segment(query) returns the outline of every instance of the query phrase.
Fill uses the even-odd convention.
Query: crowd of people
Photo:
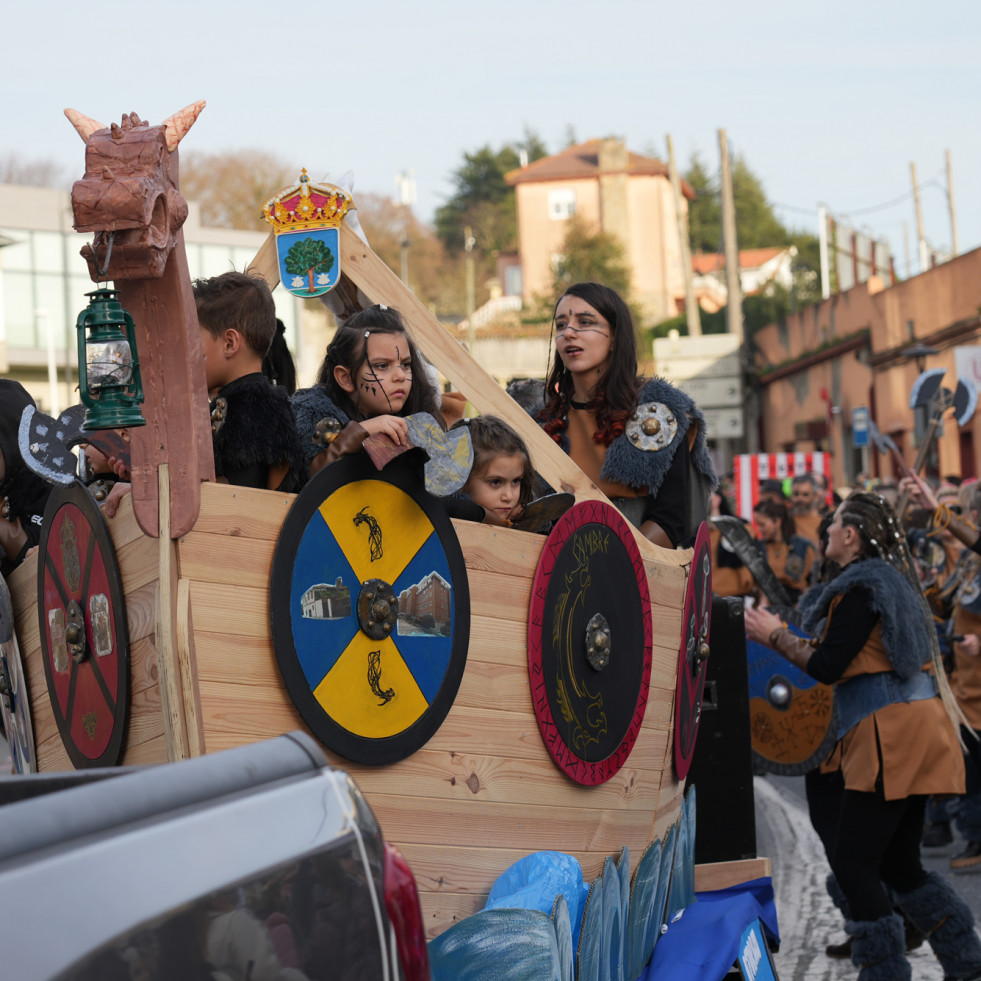
[[[947,836],[953,820],[968,844],[951,863],[956,869],[981,866],[981,656],[981,547],[974,524],[981,499],[977,484],[955,493],[920,482],[833,495],[821,474],[800,474],[788,482],[766,480],[752,512],[759,552],[811,633],[802,640],[762,604],[746,608],[746,635],[770,645],[815,679],[836,688],[840,727],[837,748],[808,788],[825,816],[821,828],[833,874],[830,887],[846,918],[847,948],[864,981],[910,978],[904,952],[910,930],[929,941],[950,979],[981,979],[981,947],[971,913],[943,878],[924,871],[920,860],[921,834]],[[408,417],[425,411],[442,427],[468,426],[475,465],[460,492],[445,500],[452,516],[509,526],[534,497],[550,490],[535,472],[526,444],[506,421],[492,416],[464,418],[465,395],[440,391],[437,374],[418,351],[398,311],[378,304],[348,317],[330,340],[314,386],[296,391],[296,374],[265,281],[232,271],[194,284],[210,403],[216,478],[231,484],[293,492],[340,458],[361,453],[369,436],[403,447],[410,441]],[[570,286],[555,304],[553,352],[545,381],[522,391],[524,408],[650,541],[667,548],[689,546],[704,518],[734,510],[711,465],[703,416],[688,396],[663,380],[639,375],[636,334],[628,305],[612,290],[594,282]],[[0,380],[0,542],[6,574],[36,546],[46,490],[20,459],[16,436],[20,411],[31,397],[14,381]],[[713,527],[714,589],[719,594],[760,598],[753,572]],[[88,479],[114,484],[102,494],[104,513],[111,518],[128,491],[127,456],[86,452]],[[917,506],[897,515],[893,509],[901,492]],[[959,707],[959,733],[947,710]]]
[[[804,631],[794,631],[768,607],[769,598],[723,534],[713,535],[714,589],[720,595],[746,596],[746,636],[774,649],[818,682],[834,686],[838,740],[832,753],[805,781],[810,815],[830,863],[829,892],[844,916],[847,941],[827,947],[829,956],[851,956],[862,981],[911,978],[905,951],[927,940],[950,979],[981,978],[981,948],[971,911],[943,876],[924,871],[920,849],[952,842],[951,822],[960,830],[965,845],[949,862],[955,872],[981,867],[981,546],[976,526],[981,498],[981,483],[950,478],[934,483],[912,477],[882,485],[862,476],[856,486],[830,495],[822,474],[804,473],[786,481],[768,480],[760,485],[753,515],[758,551],[794,605]],[[712,497],[713,514],[733,513],[724,487]]]

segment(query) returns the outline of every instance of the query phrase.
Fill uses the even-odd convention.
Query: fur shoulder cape
[[[213,436],[216,475],[221,475],[258,464],[273,466],[285,463],[291,468],[278,490],[293,492],[301,487],[306,469],[288,396],[284,389],[274,386],[260,372],[239,377],[220,390],[216,399],[225,399],[227,406],[225,418]]]
[[[690,427],[694,421],[699,428],[690,454],[695,473],[713,489],[717,486],[718,480],[708,452],[706,438],[706,424],[703,414],[689,396],[662,378],[653,378],[645,383],[638,396],[638,403],[657,402],[664,404],[677,419],[678,429],[672,442],[661,451],[640,450],[624,435],[617,437],[608,448],[600,476],[638,489],[646,488],[650,494],[656,495],[677,451],[683,440],[687,440]]]
[[[825,584],[813,587],[798,602],[805,630],[816,632],[821,621],[826,615],[833,599],[856,587],[864,588],[868,597],[867,608],[881,617],[883,643],[893,668],[903,680],[913,677],[930,657],[932,649],[929,631],[935,628],[927,622],[920,599],[914,594],[912,586],[898,570],[882,559],[871,558],[849,563],[836,578]]]
[[[336,419],[342,429],[352,420],[348,414],[339,408],[328,395],[324,386],[316,385],[312,387],[296,391],[291,398],[291,404],[305,460],[308,464],[324,448],[322,444],[313,440],[317,424],[326,417]]]

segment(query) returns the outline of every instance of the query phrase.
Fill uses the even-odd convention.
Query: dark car
[[[58,978],[139,981],[326,981],[330,979],[425,979],[430,977],[418,895],[411,872],[396,851],[385,843],[371,810],[348,775],[329,766],[316,742],[301,732],[180,763],[152,767],[11,778],[0,782],[0,799],[24,798],[0,807],[0,893],[4,897],[0,928],[0,967],[3,977],[21,980]]]

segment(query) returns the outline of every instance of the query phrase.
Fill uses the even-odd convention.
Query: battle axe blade
[[[941,368],[924,370],[917,378],[912,387],[910,397],[910,408],[922,407],[929,409],[947,369]]]
[[[730,515],[712,516],[712,521],[743,563],[747,567],[771,606],[792,607],[790,599],[743,522],[740,518]]]
[[[976,409],[978,400],[978,394],[976,386],[969,380],[959,378],[956,390],[953,399],[954,415],[959,427],[964,427],[972,417]]]

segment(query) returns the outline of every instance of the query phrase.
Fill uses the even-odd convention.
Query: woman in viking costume
[[[746,611],[746,635],[773,648],[820,682],[836,685],[843,793],[831,865],[841,890],[847,932],[852,938],[852,962],[860,968],[859,981],[903,981],[911,978],[902,919],[893,912],[893,897],[912,923],[925,933],[948,979],[981,979],[981,946],[970,909],[940,874],[925,872],[920,859],[920,841],[927,795],[960,792],[965,775],[956,733],[924,664],[933,648],[932,627],[910,578],[911,562],[892,510],[878,495],[857,492],[841,504],[830,527],[826,556],[843,566],[840,575],[806,593],[799,606],[807,629],[819,639],[809,642],[794,636],[773,613],[755,609]]]
[[[557,303],[554,314],[555,355],[546,380],[544,406],[534,413],[538,422],[638,529],[654,543],[669,548],[685,546],[707,515],[709,491],[718,484],[707,450],[704,417],[689,397],[662,379],[645,380],[638,376],[636,336],[629,308],[616,291],[597,283],[581,283],[569,287]]]

